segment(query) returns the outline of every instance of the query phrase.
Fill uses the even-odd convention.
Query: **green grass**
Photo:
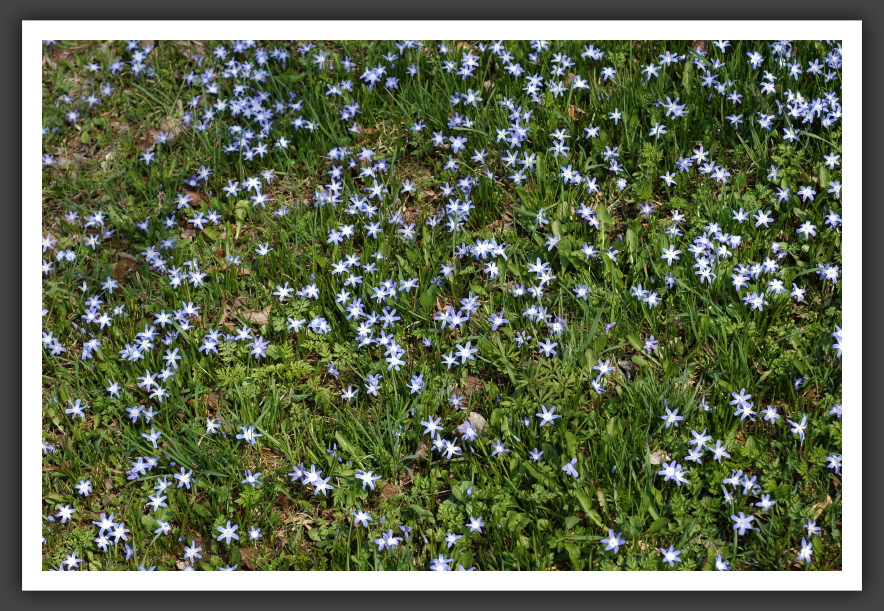
[[[726,93],[704,86],[688,42],[605,42],[601,61],[580,56],[588,42],[556,42],[532,64],[528,42],[506,44],[513,61],[549,82],[580,74],[589,86],[557,95],[542,87],[535,102],[490,49],[450,42],[447,56],[435,42],[399,51],[394,43],[343,41],[332,44],[323,70],[290,44],[286,63],[270,57],[265,81],[217,77],[217,94],[185,76],[226,69],[211,50],[231,42],[161,43],[149,51],[142,74],[108,72],[115,58],[132,59],[125,43],[59,43],[43,51],[43,152],[56,158],[43,172],[43,231],[57,241],[42,257],[55,265],[42,279],[43,327],[68,350],[57,355],[43,341],[43,438],[55,448],[43,457],[44,569],[76,552],[84,570],[181,569],[185,544],[203,547],[196,569],[311,570],[425,570],[438,555],[479,570],[669,570],[658,549],[681,549],[677,570],[715,570],[717,556],[741,570],[841,570],[841,481],[826,457],[841,454],[841,420],[829,412],[841,399],[841,366],[831,334],[841,322],[841,284],[819,278],[818,265],[841,265],[841,231],[825,226],[826,213],[842,209],[830,187],[842,168],[824,166],[825,155],[840,153],[841,128],[777,113],[788,89],[810,101],[840,92],[840,71],[824,64],[836,43],[796,40],[783,67],[768,43],[734,41],[724,54],[710,42],[707,55]],[[267,93],[263,107],[302,102],[273,113],[264,157],[225,151],[233,125],[261,132],[255,118],[229,112],[237,83]],[[388,370],[383,345],[358,346],[357,324],[335,297],[343,288],[380,316],[387,305],[401,318],[392,327],[374,324],[404,349],[402,370]],[[495,133],[510,124],[507,98],[530,114],[528,139],[513,151],[537,155],[535,170],[516,186]],[[712,258],[713,281],[700,282],[689,247],[712,224],[742,240],[727,257]],[[421,421],[441,417],[442,439],[453,440],[471,411],[485,418],[484,431],[451,460],[433,447]],[[164,311],[171,314],[189,301],[200,308],[187,331],[177,321],[162,328],[138,361],[119,354]],[[373,150],[390,168],[370,178],[327,156],[336,147]],[[123,540],[101,552],[94,541],[101,512],[125,523],[134,552],[127,560]],[[246,191],[229,198],[222,188],[273,168],[266,208],[253,206]],[[244,341],[219,342],[216,354],[199,350],[211,329],[233,334],[244,326],[270,344],[259,359]],[[144,255],[154,247],[170,269],[194,266],[206,274],[203,284],[174,286]],[[333,265],[354,252],[377,267],[356,286],[344,286]],[[702,145],[713,163],[731,173],[726,183],[675,164]],[[164,369],[167,348],[181,355],[160,402],[137,379]],[[763,272],[738,293],[731,280],[736,267],[776,259],[773,243],[784,253],[775,272]],[[707,448],[700,463],[686,461],[693,429],[724,445],[731,456],[718,463]],[[480,304],[462,327],[441,329],[436,314],[474,295]],[[316,467],[334,488],[324,495],[286,475],[298,464]],[[387,188],[372,218],[346,210],[376,180]],[[511,290],[538,284],[529,268],[539,257],[554,275],[538,300]],[[455,198],[473,205],[458,231],[449,231],[444,207]],[[329,192],[332,166],[343,166],[339,203],[316,205],[316,192]],[[667,51],[687,56],[648,81],[641,69]],[[689,469],[684,486],[659,476],[661,454]],[[140,159],[151,130],[173,132],[149,165]],[[562,165],[598,180],[598,194],[559,179]],[[742,388],[752,395],[756,420],[735,417],[731,400]],[[561,335],[522,314],[532,303],[565,324]],[[465,79],[444,67],[471,50],[478,60],[474,76]],[[819,60],[832,80],[804,72],[797,81],[789,75],[789,63]],[[81,319],[93,295],[113,320],[104,328]],[[479,350],[474,359],[447,369],[441,357],[467,343]],[[485,239],[506,245],[505,256],[459,256]],[[375,301],[372,288],[414,278],[418,287]],[[379,551],[374,540],[402,525],[413,529],[395,548]],[[464,152],[433,146],[433,132],[468,138]],[[771,226],[733,220],[737,209],[772,212]],[[755,492],[721,484],[736,470],[758,478]],[[290,319],[326,319],[329,333],[289,329]],[[189,217],[215,210],[221,222],[188,233]],[[285,283],[296,290],[315,283],[319,299],[273,295]],[[145,505],[163,477],[172,483],[158,512]],[[156,457],[157,465],[133,480],[126,477],[137,457]],[[731,514],[754,515],[757,530],[738,536]],[[151,421],[131,422],[125,409],[137,404],[157,412]],[[115,90],[91,109],[81,99],[108,82]],[[414,240],[403,237],[389,220],[395,212],[414,225]],[[561,78],[550,75],[554,53],[576,61]],[[555,130],[568,133],[568,159],[553,156]],[[240,541],[216,541],[219,525],[239,524]],[[380,64],[388,71],[372,90],[359,77]],[[637,284],[663,300],[654,308],[631,294]],[[201,131],[195,127],[218,98],[228,102]],[[355,235],[333,245],[327,231],[352,224]],[[687,106],[679,119],[654,103],[669,98]],[[78,510],[68,524],[48,519],[66,503]],[[749,292],[764,293],[767,304],[757,311],[740,299]],[[604,550],[609,528],[626,540],[617,553]],[[813,563],[795,562],[804,537],[813,544]],[[174,200],[186,190],[203,200],[179,211]],[[618,146],[620,175],[609,171],[604,152]],[[369,490],[354,476],[360,468],[382,478]],[[449,101],[469,89],[483,98],[474,106]],[[442,193],[468,175],[476,179],[469,192]],[[82,420],[64,412],[76,398],[89,405]],[[764,69],[776,74],[775,94],[760,91]],[[181,467],[194,473],[191,489],[173,485]],[[251,425],[262,435],[253,446],[235,436]],[[352,80],[352,91],[329,97],[326,87]],[[671,267],[659,255],[670,244],[682,251]],[[110,235],[83,223],[98,210]],[[378,397],[366,392],[365,378],[381,374]],[[563,417],[540,427],[541,404]],[[195,187],[184,184],[204,166],[213,173]],[[803,442],[785,421],[808,420]],[[371,513],[370,528],[353,525],[357,509]],[[472,127],[448,127],[454,112],[471,119]],[[578,215],[583,204],[595,211],[598,229]],[[246,469],[262,474],[257,488],[242,483]],[[544,357],[536,342],[556,341],[556,355]],[[746,60],[750,49],[766,56],[757,71]],[[495,330],[488,318],[502,310],[509,323]],[[359,104],[355,118],[340,120],[344,104]],[[616,368],[602,379],[593,367],[605,360]],[[782,418],[765,422],[760,411],[774,405]],[[786,294],[767,293],[772,278],[782,279]],[[760,127],[757,113],[774,115],[772,131]],[[817,233],[806,240],[796,230],[810,220]],[[172,524],[171,535],[155,535],[158,519]],[[788,125],[801,132],[795,144],[782,139]],[[795,195],[806,184],[818,192],[812,201]],[[807,291],[802,302],[789,296],[793,282]],[[755,506],[764,493],[777,503],[767,511]],[[86,498],[74,486],[89,479],[94,489]],[[234,57],[257,65],[253,47]],[[685,419],[666,427],[666,407]],[[301,115],[314,129],[295,129],[290,123]],[[810,538],[804,525],[811,518],[822,530]],[[206,418],[218,419],[219,432],[207,435]],[[453,393],[465,398],[462,411],[448,404]],[[667,125],[665,135],[647,136],[656,122]],[[374,238],[362,226],[376,222],[384,229]],[[76,254],[75,261],[55,261],[63,248]],[[418,394],[408,386],[419,373],[425,384]],[[104,390],[113,381],[122,386],[119,399]],[[64,115],[73,107],[81,112],[75,127]],[[351,402],[340,396],[350,385],[360,391]],[[745,122],[736,130],[726,117],[736,112]],[[583,301],[572,290],[580,284],[592,290]],[[617,69],[613,82],[600,77],[605,66]],[[84,343],[94,336],[101,344],[84,355]],[[481,515],[481,534],[464,526]],[[120,281],[113,291],[101,288],[108,276]],[[264,536],[251,542],[246,532],[254,525]],[[161,431],[157,449],[143,434]],[[738,106],[726,98],[734,89],[744,97]],[[674,171],[677,185],[667,186],[661,175]],[[383,86],[388,76],[400,79],[393,92]],[[476,148],[488,154],[483,164],[471,159]],[[580,252],[586,243],[599,250],[596,258]],[[490,260],[499,266],[497,278],[484,271]],[[644,347],[650,335],[660,342],[652,353]],[[464,536],[449,550],[446,533]],[[577,478],[561,469],[574,458]],[[599,137],[585,138],[584,128],[596,126]],[[450,277],[442,278],[441,265],[455,265]],[[498,440],[510,451],[492,457]],[[520,331],[533,338],[518,346]],[[444,169],[451,156],[460,169]]]

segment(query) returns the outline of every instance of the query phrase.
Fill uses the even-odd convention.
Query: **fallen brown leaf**
[[[270,321],[268,316],[272,306],[268,306],[261,310],[255,310],[241,311],[240,314],[245,321],[255,324],[262,325],[268,325]]]
[[[381,490],[381,498],[385,500],[389,499],[397,495],[401,492],[401,488],[395,484],[391,482],[385,482],[380,483],[384,484]]]
[[[254,570],[256,565],[255,566],[254,560],[257,555],[257,551],[256,550],[240,547],[239,550],[241,558],[246,567],[250,569],[250,570]]]
[[[653,465],[660,465],[663,461],[668,459],[668,455],[665,451],[661,450],[656,450],[650,453],[650,463]]]
[[[152,149],[156,146],[155,136],[159,134],[159,130],[147,130],[139,139],[136,144],[136,148],[143,153]]]
[[[213,411],[217,410],[219,403],[219,399],[223,398],[223,393],[218,391],[211,391],[207,397],[208,408]]]
[[[113,264],[112,278],[122,284],[124,283],[128,277],[134,270],[136,266],[135,262],[129,258],[121,257]]]
[[[197,191],[193,191],[185,189],[184,192],[185,195],[189,195],[191,198],[190,204],[193,206],[198,205],[204,202],[210,202],[208,196],[201,192]]]
[[[304,513],[299,513],[292,516],[289,521],[293,525],[302,526],[309,531],[313,526],[314,522],[311,515]]]
[[[170,116],[166,116],[160,123],[160,130],[167,133],[169,141],[173,140],[182,132],[182,122],[180,118]]]
[[[827,494],[825,500],[819,502],[813,505],[811,508],[813,511],[812,519],[817,520],[827,508],[833,504],[833,499]]]
[[[235,298],[232,302],[223,304],[222,318],[221,323],[230,330],[234,329],[237,321],[236,319],[235,312],[243,307],[247,302],[247,298],[241,295]]]

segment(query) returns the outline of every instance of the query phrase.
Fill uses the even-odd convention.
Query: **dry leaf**
[[[159,134],[159,130],[147,130],[139,139],[136,144],[136,148],[143,153],[152,149],[156,146],[155,136]]]
[[[257,550],[241,547],[240,546],[239,550],[241,558],[246,567],[251,570],[254,570],[256,565],[255,566],[254,560],[257,555]]]
[[[64,151],[66,150],[60,148],[56,150],[57,160],[57,165],[59,169],[64,170],[73,167],[79,167],[87,160],[87,156],[74,150]],[[77,145],[67,147],[71,149]]]
[[[249,323],[261,325],[270,325],[269,313],[273,306],[268,306],[260,310],[245,310],[241,309],[247,304],[247,299],[243,296],[239,296],[230,303],[223,305],[222,324],[232,331],[238,322],[237,316],[241,316],[243,320]]]
[[[241,311],[240,314],[245,321],[251,323],[261,325],[268,325],[270,321],[268,316],[272,306],[268,306],[261,310],[255,310]]]
[[[196,235],[196,231],[193,229],[188,228],[181,233],[180,238],[183,239],[193,239]]]
[[[391,482],[384,482],[383,479],[380,483],[384,484],[381,490],[381,498],[385,500],[389,499],[397,495],[401,492],[401,488],[395,484]]]
[[[112,150],[104,156],[104,160],[101,161],[100,166],[102,170],[107,170],[109,166],[109,162],[114,159],[114,151]]]
[[[208,408],[213,411],[217,410],[219,403],[219,399],[223,397],[223,393],[218,391],[211,391],[207,397]]]
[[[501,214],[501,218],[491,222],[487,225],[486,225],[485,229],[489,231],[493,231],[497,229],[502,227],[507,228],[511,227],[511,217],[505,212]]]
[[[415,453],[418,456],[425,458],[425,459],[429,457],[429,449],[427,445],[422,442]]]
[[[130,254],[123,250],[115,250],[114,253],[118,259],[128,259],[134,263],[139,261],[134,257],[136,256]]]
[[[198,205],[204,202],[210,202],[208,196],[201,192],[197,191],[192,191],[185,189],[183,193],[187,196],[190,196],[191,199],[190,204],[193,206]]]
[[[124,283],[127,277],[134,271],[136,264],[131,258],[120,256],[113,265],[112,278],[120,283]]]
[[[572,104],[569,108],[568,113],[572,120],[577,121],[579,114],[586,114],[586,111],[583,110]]]
[[[160,122],[160,130],[168,134],[168,140],[171,141],[181,133],[182,129],[182,120],[176,117],[168,116]]]
[[[650,465],[659,465],[666,460],[668,460],[668,453],[662,450],[656,450],[650,453]]]
[[[825,500],[819,502],[813,505],[811,508],[813,511],[812,519],[817,520],[827,508],[833,504],[833,499],[827,494]]]
[[[223,308],[222,318],[221,323],[232,331],[236,327],[236,317],[234,313],[247,303],[247,299],[243,296],[239,296],[234,299],[232,303],[224,304]]]
[[[298,513],[293,516],[289,521],[291,524],[296,525],[302,526],[309,531],[313,526],[314,521],[310,515],[305,513]]]

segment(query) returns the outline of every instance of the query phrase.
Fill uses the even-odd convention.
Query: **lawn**
[[[839,41],[57,41],[44,41],[42,83],[42,477],[44,570],[643,570],[842,570],[842,453],[841,46]]]

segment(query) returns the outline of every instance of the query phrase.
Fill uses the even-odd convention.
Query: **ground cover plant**
[[[841,47],[838,41],[135,41],[43,42],[42,277],[43,569],[60,570],[841,570]]]

